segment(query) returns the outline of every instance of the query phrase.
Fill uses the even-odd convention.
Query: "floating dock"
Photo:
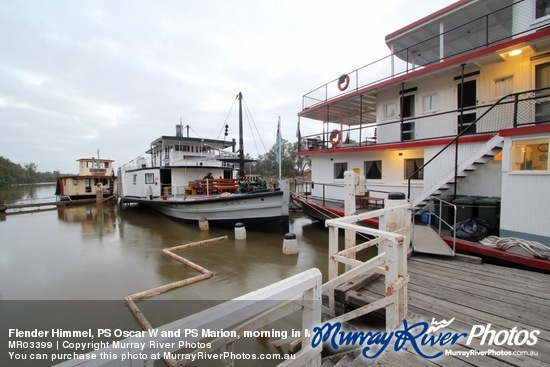
[[[323,367],[338,366],[519,366],[550,366],[550,319],[547,314],[550,307],[550,285],[547,274],[487,264],[468,263],[447,257],[443,258],[420,256],[413,256],[408,263],[408,272],[410,279],[408,286],[408,297],[409,323],[415,321],[425,321],[431,323],[432,319],[438,321],[456,319],[444,330],[470,333],[474,325],[491,325],[492,330],[540,330],[537,343],[531,346],[498,345],[481,345],[477,338],[468,346],[464,337],[456,345],[430,348],[432,352],[437,349],[463,353],[461,355],[445,355],[431,360],[422,358],[412,350],[401,350],[397,352],[389,347],[377,359],[369,360],[360,355],[361,348],[344,354],[325,358]],[[345,284],[338,299],[345,302],[344,308],[355,308],[381,298],[385,290],[383,279],[363,276],[361,284]],[[488,355],[497,352],[501,351],[500,355]]]

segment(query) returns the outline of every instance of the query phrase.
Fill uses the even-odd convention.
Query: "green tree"
[[[308,172],[310,166],[310,162],[308,158],[298,156],[297,151],[297,143],[291,143],[284,139],[282,139],[281,150],[281,169],[283,178],[302,176]],[[279,165],[276,160],[276,145],[272,145],[274,146],[265,154],[259,156],[254,170],[259,174],[265,177],[278,177],[279,171]]]

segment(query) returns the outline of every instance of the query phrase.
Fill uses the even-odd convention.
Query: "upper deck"
[[[550,24],[550,16],[546,14],[545,10],[537,9],[535,0],[514,1],[510,0],[486,0],[482,1],[462,0],[388,35],[385,40],[390,50],[389,55],[343,75],[326,83],[303,96],[302,109],[298,116],[325,122],[331,122],[351,126],[377,123],[377,93],[387,88],[409,81],[443,72],[475,58],[488,62],[508,57],[506,53],[518,47],[536,51],[548,47],[550,42],[548,29],[544,29]]]
[[[93,158],[82,158],[77,160],[79,163],[79,176],[106,176],[111,177],[113,170],[113,164],[114,160],[105,159]]]

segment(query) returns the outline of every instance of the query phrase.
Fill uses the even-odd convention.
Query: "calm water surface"
[[[92,205],[67,207],[22,214],[11,214],[0,217],[0,325],[4,331],[0,335],[0,345],[7,345],[7,328],[50,330],[56,328],[79,330],[106,328],[129,330],[142,330],[123,302],[126,296],[197,275],[195,271],[162,254],[161,249],[227,235],[229,239],[176,252],[182,256],[213,272],[215,277],[149,298],[160,302],[139,301],[138,306],[154,327],[179,319],[223,301],[237,297],[314,267],[320,269],[326,281],[328,236],[327,229],[300,214],[292,213],[290,231],[296,234],[300,249],[299,255],[282,254],[283,235],[248,232],[246,240],[234,240],[234,230],[211,228],[206,232],[199,231],[197,224],[173,220],[150,209],[137,207],[123,208],[113,205]],[[0,191],[0,199],[24,201],[44,199],[52,200],[55,186],[51,185],[15,187],[8,193]],[[236,343],[238,350],[256,353],[278,353],[274,346],[261,339]],[[51,366],[51,362],[16,363],[12,360],[4,361],[5,353],[0,353],[0,365],[27,366]],[[236,366],[273,366],[278,362],[237,361]],[[300,328],[300,319],[292,318],[278,323],[285,329]],[[155,366],[165,365],[160,360]]]
[[[291,232],[296,233],[300,248],[299,256],[282,255],[283,236],[248,231],[246,240],[235,240],[233,230],[211,228],[206,232],[199,231],[197,225],[171,219],[146,208],[123,208],[113,205],[97,205],[93,204],[61,208],[54,210],[5,216],[0,223],[1,242],[0,249],[0,279],[11,279],[0,284],[0,300],[121,300],[128,295],[196,275],[195,271],[162,254],[161,249],[221,236],[229,236],[228,240],[180,251],[179,254],[215,273],[213,278],[157,296],[157,299],[230,299],[316,266],[325,274],[327,266],[327,229],[298,214],[291,218]],[[20,187],[21,196],[51,197],[56,187],[52,185]]]

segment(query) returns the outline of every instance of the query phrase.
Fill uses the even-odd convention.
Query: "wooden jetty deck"
[[[533,346],[487,345],[480,345],[480,338],[475,339],[470,346],[466,345],[466,338],[460,339],[458,343],[452,346],[436,347],[442,351],[448,350],[466,353],[471,350],[478,351],[512,353],[516,355],[446,355],[430,360],[422,358],[411,350],[401,350],[397,352],[389,348],[375,360],[368,360],[361,356],[359,349],[324,359],[323,367],[334,366],[490,366],[550,366],[550,318],[548,314],[550,307],[550,278],[548,274],[486,264],[469,263],[450,258],[419,256],[409,258],[408,265],[410,280],[408,287],[408,321],[426,321],[430,323],[433,317],[436,321],[455,319],[453,323],[444,330],[470,333],[473,325],[482,325],[491,324],[491,329],[496,331],[509,330],[515,327],[519,330],[540,330],[537,343]],[[362,280],[344,285],[339,298],[345,301],[346,307],[362,306],[382,297],[384,286],[382,278],[364,284],[368,276],[363,276]]]

